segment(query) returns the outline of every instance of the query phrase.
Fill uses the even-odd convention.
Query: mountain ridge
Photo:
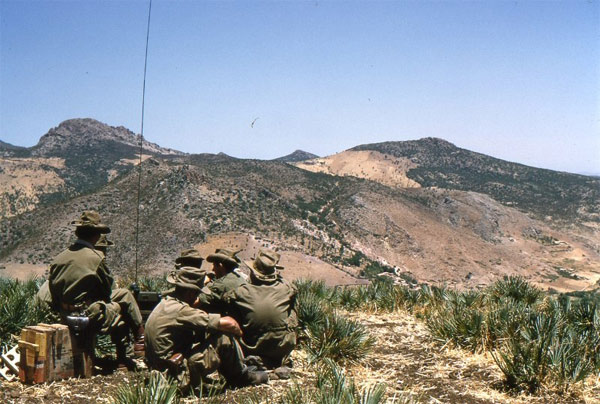
[[[212,235],[247,234],[294,257],[309,256],[355,276],[384,272],[401,273],[425,282],[451,284],[460,287],[481,287],[505,275],[518,274],[547,287],[568,290],[595,286],[600,276],[600,244],[597,229],[592,226],[560,226],[557,219],[539,220],[534,213],[497,201],[488,194],[476,190],[474,177],[491,161],[500,168],[505,167],[486,155],[472,155],[441,139],[427,139],[406,144],[390,142],[384,147],[369,145],[356,146],[365,149],[340,153],[342,166],[347,167],[349,162],[361,152],[365,157],[364,164],[351,175],[308,171],[282,161],[238,159],[224,154],[148,154],[143,156],[140,196],[140,263],[148,271],[164,271],[171,267],[173,258],[182,248],[205,243]],[[85,209],[97,209],[114,229],[112,235],[117,244],[111,251],[110,259],[116,272],[127,273],[134,267],[133,252],[138,180],[138,157],[134,146],[110,140],[98,143],[90,142],[88,148],[56,145],[56,140],[73,135],[78,141],[95,135],[94,123],[91,128],[60,134],[70,126],[51,132],[51,141],[43,140],[49,157],[4,158],[0,180],[11,185],[9,191],[27,179],[41,179],[27,189],[35,199],[37,191],[51,190],[26,205],[22,190],[0,199],[0,207],[27,205],[21,210],[0,218],[0,262],[44,265],[72,239],[71,221]],[[462,160],[448,172],[461,182],[462,190],[429,185],[419,177],[407,178],[419,186],[407,187],[399,174],[397,183],[385,184],[373,177],[361,178],[359,170],[377,172],[382,179],[393,169],[404,175],[433,171],[431,163],[444,158],[449,165],[457,153]],[[403,147],[414,154],[387,153]],[[375,161],[381,164],[373,170],[370,165]],[[131,140],[131,132],[119,131]],[[75,123],[86,126],[87,122],[81,120]]]

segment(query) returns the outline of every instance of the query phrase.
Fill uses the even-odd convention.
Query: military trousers
[[[252,344],[242,339],[241,344],[245,356],[259,356],[262,360],[264,365],[268,368],[276,368],[285,364],[296,345],[296,332],[289,330],[285,330],[269,331],[260,336]]]
[[[90,319],[88,332],[92,334],[109,334],[113,343],[116,345],[117,357],[133,356],[132,335],[136,335],[139,328],[143,323],[141,313],[133,295],[128,289],[114,289],[111,294],[111,302],[98,301],[91,303],[85,312]],[[61,316],[69,315],[70,313],[61,312]]]
[[[226,380],[230,384],[239,384],[243,383],[246,371],[246,367],[243,362],[243,354],[240,346],[236,339],[224,334],[212,334],[206,341],[193,345],[190,354],[184,362],[185,367],[189,373],[189,381],[190,387],[194,388],[199,387],[204,377],[205,377],[217,370]]]

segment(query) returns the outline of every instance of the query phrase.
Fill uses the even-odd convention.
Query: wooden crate
[[[78,371],[75,367],[78,361],[73,354],[72,336],[67,326],[60,324],[37,324],[39,325],[25,327],[21,332],[21,339],[18,344],[21,352],[19,371],[20,381],[27,383],[41,383],[68,378],[77,375],[85,377],[91,376],[91,359],[89,363],[89,372]]]

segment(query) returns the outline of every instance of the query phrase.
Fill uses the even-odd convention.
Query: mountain
[[[252,251],[267,246],[281,250],[291,275],[319,277],[334,282],[360,282],[360,275],[386,272],[431,283],[471,287],[484,286],[504,275],[519,274],[542,286],[565,291],[596,287],[600,277],[600,241],[593,227],[558,227],[559,215],[551,221],[538,219],[535,210],[527,211],[522,203],[516,208],[500,198],[494,199],[489,183],[477,177],[491,178],[490,169],[503,182],[514,164],[464,150],[438,139],[424,139],[417,141],[362,146],[329,157],[299,163],[238,159],[222,154],[185,154],[150,145],[141,167],[138,263],[142,274],[168,270],[181,249],[194,245],[208,252],[220,243],[245,250],[242,258],[251,258]],[[109,263],[117,274],[131,274],[134,269],[138,175],[134,135],[123,128],[114,128],[90,119],[65,122],[49,132],[27,158],[3,158],[0,179],[8,191],[27,179],[32,193],[42,195],[39,200],[17,213],[0,218],[0,263],[8,268],[20,264],[45,265],[73,239],[71,223],[85,209],[97,209],[113,230],[111,237],[116,244],[109,254]],[[556,184],[544,184],[542,180],[561,179],[569,184],[572,175],[517,165],[518,172],[504,197],[513,200],[529,187],[552,189]],[[583,176],[582,189],[595,183]],[[550,206],[555,203],[550,192],[544,194]],[[438,185],[428,186],[427,178],[439,180]],[[303,167],[321,167],[323,172],[313,172]],[[75,182],[73,169],[77,168],[82,176]],[[448,171],[435,174],[434,164]],[[53,202],[41,197],[57,193]],[[85,180],[89,186],[76,186]]]
[[[470,287],[488,284],[502,275],[519,274],[547,287],[568,290],[594,286],[600,276],[599,252],[589,239],[575,237],[556,231],[516,210],[502,205],[485,195],[471,192],[424,188],[397,189],[354,177],[341,177],[309,172],[281,162],[236,159],[212,155],[192,155],[168,159],[158,157],[145,160],[142,171],[138,263],[143,273],[167,271],[180,250],[191,245],[204,245],[212,235],[250,235],[259,247],[267,245],[288,253],[314,257],[356,277],[362,271],[395,272],[427,282]],[[137,171],[132,171],[117,178],[97,191],[2,220],[0,224],[0,262],[46,264],[72,240],[72,227],[68,224],[85,209],[97,209],[112,228],[111,237],[117,244],[109,253],[109,261],[116,273],[132,273],[134,266],[135,218],[137,198]],[[304,264],[309,268],[311,259],[307,259]]]
[[[299,150],[297,150],[292,153],[285,156],[274,159],[275,161],[286,162],[298,162],[312,159],[320,157],[316,155],[305,151]]]
[[[459,148],[443,139],[425,138],[416,141],[390,142],[360,145],[339,154],[325,158],[305,161],[297,164],[301,168],[338,175],[351,175],[380,182],[390,186],[409,187],[431,187],[483,193],[505,205],[514,207],[539,219],[562,226],[568,226],[572,224],[585,225],[596,230],[600,228],[600,178],[530,167]]]
[[[19,146],[15,146],[9,143],[1,141],[0,139],[0,156],[8,155],[13,153],[17,154],[21,151],[26,150],[26,148],[24,147]]]
[[[0,181],[6,185],[0,194],[0,218],[16,215],[33,209],[37,206],[52,203],[97,190],[118,176],[128,171],[139,162],[139,136],[123,127],[113,127],[92,119],[72,119],[63,122],[43,135],[37,145],[30,148],[21,148],[2,145],[2,154],[0,158]],[[157,155],[168,156],[184,155],[184,153],[160,147],[144,140],[143,145],[144,158]]]

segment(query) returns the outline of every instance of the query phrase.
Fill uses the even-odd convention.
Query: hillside
[[[520,274],[537,283],[561,290],[569,290],[594,287],[600,276],[599,257],[593,240],[573,237],[556,231],[516,210],[502,205],[485,195],[469,192],[421,188],[405,189],[393,188],[353,177],[341,177],[309,172],[280,162],[236,159],[221,155],[191,155],[167,159],[153,158],[144,161],[141,192],[140,265],[143,272],[163,271],[172,267],[173,258],[186,246],[205,243],[210,235],[234,233],[249,234],[293,255],[301,253],[357,275],[362,271],[372,272],[393,271],[427,282],[470,287],[488,284],[502,275]],[[0,224],[0,262],[45,264],[72,239],[72,228],[68,225],[84,209],[98,209],[113,229],[112,238],[117,244],[110,252],[109,262],[116,272],[123,273],[133,270],[137,172],[133,171],[117,178],[97,191],[2,220]]]
[[[593,220],[594,178],[530,168],[463,150],[439,139],[424,139],[417,141],[364,145],[330,157],[296,163],[301,169],[285,162],[236,159],[223,153],[188,155],[145,142],[140,193],[139,265],[143,272],[160,272],[172,267],[172,261],[181,249],[192,245],[214,249],[213,237],[220,236],[224,244],[239,243],[245,259],[263,244],[282,250],[290,268],[286,275],[293,279],[308,274],[331,284],[358,282],[356,276],[371,276],[382,271],[425,282],[471,288],[486,285],[503,275],[519,274],[538,284],[564,291],[596,287],[600,274],[600,240],[592,222],[568,228],[559,225],[576,213],[581,220]],[[68,224],[85,209],[97,209],[114,229],[111,236],[116,243],[108,258],[116,273],[130,273],[135,266],[135,219],[139,170],[132,170],[139,162],[136,142],[140,139],[125,128],[109,126],[90,119],[69,120],[52,129],[24,156],[2,157],[1,171],[0,262],[7,274],[22,271],[26,265],[42,268],[72,240],[72,229]],[[552,193],[558,186],[572,191],[564,217],[538,221],[542,211],[556,209],[566,203],[560,193]],[[524,209],[535,199],[525,192],[532,187],[545,192],[540,198],[547,204]],[[492,191],[498,188],[507,191],[496,198]],[[484,179],[497,178],[494,184]]]
[[[444,140],[435,138],[426,138],[415,141],[388,142],[356,146],[350,151],[359,151],[368,150],[403,159],[408,159],[414,166],[406,170],[407,177],[424,187],[435,187],[484,193],[507,206],[511,206],[528,213],[541,220],[562,225],[568,225],[574,222],[586,225],[597,231],[600,221],[600,178],[529,167],[521,164],[509,162],[460,148]]]
[[[0,195],[0,218],[13,216],[34,209],[38,206],[66,200],[75,196],[95,191],[116,177],[129,171],[139,160],[139,136],[122,127],[112,127],[92,119],[71,119],[63,122],[43,135],[37,145],[30,148],[17,147],[4,143],[0,145],[0,179],[3,186]],[[162,148],[155,144],[145,141],[143,145],[145,158],[151,155],[182,155],[183,153],[168,149]]]

